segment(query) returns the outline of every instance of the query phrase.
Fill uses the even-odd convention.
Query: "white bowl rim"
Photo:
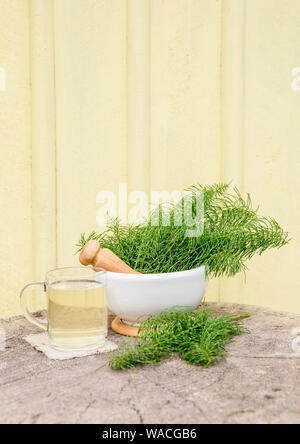
[[[167,277],[178,277],[193,274],[198,274],[200,270],[201,271],[205,272],[205,265],[202,265],[202,266],[187,270],[173,272],[161,273],[139,273],[141,274],[129,273],[108,272],[106,273],[114,278],[129,279],[145,279],[150,280],[154,278],[157,279],[164,279]]]

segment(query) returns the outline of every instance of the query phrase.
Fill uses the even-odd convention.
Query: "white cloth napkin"
[[[37,350],[44,353],[49,359],[56,360],[63,360],[70,359],[92,355],[97,354],[110,352],[116,349],[117,345],[107,339],[102,346],[97,349],[89,351],[84,352],[80,351],[59,351],[52,348],[50,344],[50,340],[47,333],[39,333],[37,334],[32,334],[25,337],[24,338],[27,342]]]

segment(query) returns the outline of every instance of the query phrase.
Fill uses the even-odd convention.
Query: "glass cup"
[[[57,269],[47,272],[45,281],[28,284],[21,292],[20,296],[22,308],[25,316],[29,321],[47,331],[50,339],[51,346],[57,350],[66,351],[89,351],[97,348],[104,343],[107,333],[106,276],[106,271],[102,269],[97,269],[90,267],[67,267]],[[47,320],[38,319],[31,314],[28,309],[28,294],[26,290],[35,286],[41,286],[46,294],[47,300]]]

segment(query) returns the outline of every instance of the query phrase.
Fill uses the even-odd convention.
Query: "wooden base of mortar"
[[[123,323],[121,319],[117,316],[112,322],[111,327],[113,331],[119,334],[127,336],[137,337],[139,328]]]

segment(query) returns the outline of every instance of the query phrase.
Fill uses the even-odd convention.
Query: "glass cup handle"
[[[37,283],[32,283],[25,286],[22,290],[20,294],[21,308],[22,306],[23,313],[27,320],[33,324],[41,328],[46,331],[47,331],[47,327],[48,321],[46,320],[38,319],[36,318],[29,312],[27,303],[28,301],[26,290],[31,287],[42,286],[45,292],[46,286],[45,282],[35,282]]]

